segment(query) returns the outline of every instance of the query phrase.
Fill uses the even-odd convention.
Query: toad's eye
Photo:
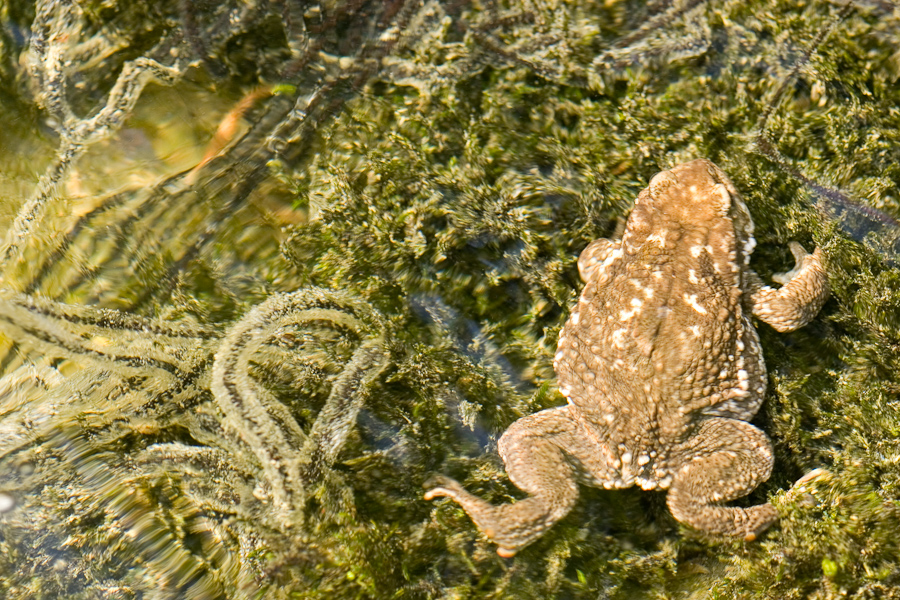
[[[677,177],[669,171],[663,171],[653,176],[649,184],[650,193],[653,198],[660,198],[665,192],[669,188],[677,184]]]
[[[714,192],[710,196],[718,201],[719,205],[719,209],[722,216],[726,215],[731,206],[731,196],[725,185],[719,183],[714,186]]]

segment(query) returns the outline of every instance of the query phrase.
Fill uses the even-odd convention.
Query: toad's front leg
[[[697,432],[676,449],[675,455],[680,457],[667,498],[669,509],[677,520],[706,533],[742,537],[750,542],[776,520],[777,514],[772,504],[765,504],[743,508],[722,506],[718,504],[745,496],[769,477],[773,464],[771,445],[763,432],[747,422],[725,418],[710,418],[701,423]]]
[[[778,275],[773,279],[785,285],[778,289],[774,289],[764,284],[755,273],[749,273],[750,297],[753,314],[779,331],[791,331],[805,325],[812,320],[821,308],[829,295],[829,284],[822,262],[821,248],[817,248],[812,254],[807,253],[799,243],[791,242],[789,246],[797,264],[790,272]]]
[[[568,462],[566,454],[577,456],[583,443],[577,435],[578,425],[572,416],[569,406],[545,410],[518,420],[504,433],[499,442],[499,451],[511,481],[519,488],[529,493],[529,497],[511,504],[495,506],[467,492],[457,481],[444,477],[435,477],[427,485],[436,485],[424,495],[427,501],[445,495],[459,503],[485,535],[498,544],[498,554],[508,558],[539,537],[550,527],[565,516],[574,505],[578,494],[575,468]]]

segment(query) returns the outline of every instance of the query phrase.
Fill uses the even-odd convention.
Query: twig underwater
[[[813,55],[824,42],[839,29],[840,24],[857,9],[853,1],[846,4],[817,34],[786,76],[779,83],[758,120],[754,142],[756,151],[770,159],[784,171],[811,191],[817,198],[817,206],[826,218],[837,222],[841,230],[857,241],[869,244],[891,264],[896,265],[900,254],[900,220],[884,212],[852,199],[840,191],[825,186],[810,179],[794,167],[778,150],[772,140],[768,127],[770,119],[779,106],[788,89],[801,71],[807,68]]]

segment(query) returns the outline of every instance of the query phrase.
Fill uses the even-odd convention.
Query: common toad
[[[753,224],[743,200],[726,174],[711,162],[702,158],[656,174],[637,198],[621,240],[598,239],[586,247],[577,262],[585,286],[560,335],[554,363],[559,389],[569,403],[519,419],[500,437],[499,451],[511,481],[530,497],[497,507],[467,492],[456,480],[435,477],[425,499],[447,496],[460,504],[486,536],[497,543],[500,556],[511,556],[569,513],[578,496],[577,483],[607,488],[625,488],[636,484],[646,490],[668,490],[667,505],[676,519],[703,532],[752,540],[776,519],[776,511],[770,503],[742,508],[721,505],[746,495],[769,477],[774,461],[768,436],[748,422],[759,408],[766,392],[766,371],[751,314],[782,332],[806,325],[818,312],[830,292],[819,249],[808,255],[797,242],[790,245],[797,266],[777,280],[785,285],[777,289],[767,287],[748,265],[754,247]]]

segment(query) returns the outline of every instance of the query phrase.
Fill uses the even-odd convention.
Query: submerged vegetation
[[[0,267],[0,595],[11,598],[900,598],[900,271],[896,268],[900,214],[900,10],[888,2],[667,2],[339,0],[324,2],[10,0],[0,5],[0,222],[5,228]],[[789,265],[788,240],[824,247],[834,294],[814,323],[788,336],[760,327],[771,386],[758,420],[777,448],[774,475],[748,501],[773,500],[782,518],[760,541],[748,544],[701,539],[673,522],[659,493],[586,490],[573,513],[516,559],[501,560],[455,504],[424,502],[421,484],[434,472],[448,473],[494,504],[515,496],[495,451],[498,435],[518,417],[561,402],[551,365],[559,330],[580,289],[575,259],[591,239],[611,235],[655,171],[703,156],[727,170],[749,203],[759,243],[752,266],[765,277]],[[791,490],[792,483],[813,467],[827,472]]]

